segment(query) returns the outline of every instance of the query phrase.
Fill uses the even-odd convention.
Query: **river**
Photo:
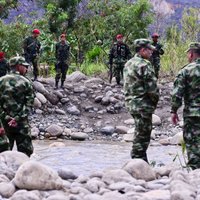
[[[101,171],[107,168],[121,168],[130,158],[131,143],[119,142],[110,142],[94,141],[96,142],[86,141],[82,142],[78,141],[65,141],[65,147],[50,147],[48,146],[55,141],[42,141],[38,140],[34,141],[34,145],[35,151],[33,159],[37,160],[43,163],[56,170],[62,168],[66,168],[70,170],[77,175],[83,174],[84,175],[88,175],[95,171]],[[173,146],[150,146],[147,152],[149,161],[154,163],[158,166],[163,164],[166,165],[172,165],[179,166],[184,164],[183,157],[180,146]],[[173,161],[177,154],[180,156],[174,161]],[[179,163],[181,159],[182,164]]]

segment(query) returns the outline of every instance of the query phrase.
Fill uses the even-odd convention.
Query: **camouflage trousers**
[[[68,70],[68,64],[67,64],[64,62],[61,62],[57,63],[55,67],[56,71],[56,75],[55,80],[58,82],[61,77],[61,81],[65,81],[67,72]]]
[[[2,120],[2,124],[5,130],[5,134],[2,136],[0,136],[0,152],[2,152],[8,150],[12,150],[14,145],[15,140],[16,142],[17,150],[29,156],[33,153],[33,148],[31,136],[30,132],[30,128],[28,123],[28,119],[24,119],[19,122],[17,126],[18,127],[9,127],[8,125],[8,121],[4,120]]]
[[[35,78],[39,75],[38,62],[38,57],[29,55],[26,54],[25,56],[26,62],[29,62],[27,63],[32,64],[33,68],[33,74]]]
[[[151,62],[154,68],[155,74],[157,79],[159,77],[160,65],[160,58],[154,58]]]
[[[200,168],[200,117],[184,117],[184,126],[183,135],[186,146],[187,153],[188,157],[188,166],[194,169]]]
[[[131,153],[131,158],[140,158],[148,162],[147,156],[146,152],[150,142],[150,138],[152,129],[152,114],[146,113],[142,113],[144,114],[132,114],[133,119],[134,117],[135,123],[135,130],[133,142]]]
[[[113,66],[113,77],[117,78],[116,79],[117,84],[119,85],[120,84],[120,80],[123,79],[123,75],[124,63],[114,63]]]

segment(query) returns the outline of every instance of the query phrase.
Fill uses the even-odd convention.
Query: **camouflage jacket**
[[[174,88],[172,94],[172,104],[171,111],[172,113],[176,113],[179,107],[180,108],[182,104],[182,99],[184,99],[184,105],[185,103],[184,110],[184,116],[196,116],[200,117],[200,58],[199,58],[194,61],[195,62],[190,63],[180,70],[177,76],[176,77],[174,84]]]
[[[151,64],[148,60],[144,59],[138,54],[136,53],[134,57],[128,61],[125,65],[124,72],[124,86],[125,100],[126,106],[130,113],[153,113],[156,108],[159,97],[159,91],[157,85],[157,78],[156,78],[154,70]]]
[[[57,60],[60,61],[65,61],[69,60],[70,51],[70,47],[68,42],[66,42],[63,44],[62,42],[58,42],[56,45],[56,50],[55,55]]]
[[[32,85],[30,81],[26,78],[20,75],[16,72],[11,72],[11,74],[7,75],[4,76],[0,78],[0,119],[9,119],[10,117],[15,118],[16,122],[28,116],[28,114],[33,105],[34,99],[34,94]]]
[[[36,57],[38,54],[39,56],[41,45],[37,38],[32,37],[34,36],[29,36],[31,37],[28,37],[24,40],[23,45],[24,53],[29,55],[31,57]]]
[[[1,61],[0,59],[0,77],[6,75],[9,71],[10,73],[10,68],[8,63],[6,59],[2,59]]]
[[[162,49],[163,45],[157,42],[158,43],[154,42],[152,44],[154,47],[155,45],[156,51],[153,51],[151,58],[151,59],[155,59],[159,58],[161,57],[159,56],[164,54],[164,50]]]
[[[124,63],[131,58],[131,53],[129,47],[124,43],[117,43],[116,41],[112,47],[109,54],[109,64],[118,63]]]

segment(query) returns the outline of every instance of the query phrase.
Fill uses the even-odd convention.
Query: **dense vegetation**
[[[5,51],[8,58],[18,53],[23,54],[21,46],[23,39],[30,34],[33,28],[39,28],[42,32],[40,39],[42,45],[41,62],[45,62],[53,66],[55,60],[54,53],[54,48],[60,34],[67,33],[72,49],[71,61],[72,65],[71,69],[78,68],[87,74],[97,73],[106,70],[106,64],[110,47],[114,40],[115,34],[122,33],[125,37],[125,41],[131,48],[132,53],[134,53],[132,43],[133,39],[149,36],[149,24],[153,23],[155,14],[151,4],[146,0],[139,0],[135,1],[125,0],[104,0],[100,1],[92,0],[89,1],[85,0],[61,0],[57,1],[51,0],[37,0],[38,5],[45,11],[43,17],[34,21],[32,24],[27,23],[25,18],[20,16],[14,21],[8,24],[3,23],[3,19],[7,17],[9,9],[17,6],[17,1],[14,0],[4,4],[4,12],[0,10],[0,16],[2,20],[0,23],[0,50]],[[162,58],[162,70],[163,74],[167,74],[174,75],[180,67],[187,63],[186,56],[184,52],[190,42],[197,40],[200,30],[198,15],[199,10],[196,8],[190,8],[184,10],[181,22],[181,29],[176,25],[172,25],[166,29],[166,38],[162,37],[161,41],[164,45],[166,54]],[[0,9],[2,4],[0,0]]]

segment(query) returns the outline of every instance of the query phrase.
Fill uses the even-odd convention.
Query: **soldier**
[[[24,54],[25,58],[28,63],[33,65],[33,69],[34,81],[36,81],[39,74],[38,65],[39,56],[40,52],[41,45],[37,38],[40,34],[40,31],[38,29],[34,29],[32,32],[32,36],[27,37],[24,41],[23,44]]]
[[[117,42],[114,43],[110,51],[109,56],[110,74],[110,83],[112,80],[112,76],[114,76],[118,85],[120,84],[121,76],[123,79],[123,71],[125,63],[131,58],[131,53],[129,48],[128,45],[123,42],[123,36],[122,34],[118,34],[116,37]]]
[[[125,64],[124,73],[124,83],[125,103],[128,110],[134,119],[135,121],[135,131],[132,148],[131,155],[132,158],[140,158],[148,162],[146,152],[150,141],[150,137],[152,129],[152,114],[156,108],[159,97],[159,91],[157,85],[157,79],[152,65],[149,60],[155,47],[151,45],[151,41],[146,39],[138,39],[134,41],[136,55]]]
[[[11,68],[11,73],[0,78],[0,97],[1,101],[0,106],[0,126],[1,124],[0,133],[0,152],[7,150],[12,150],[12,149],[16,140],[17,150],[24,153],[29,156],[33,153],[33,148],[32,141],[30,133],[30,129],[28,121],[28,114],[30,110],[33,105],[34,99],[34,94],[32,85],[30,81],[26,78],[24,76],[27,71],[29,64],[25,62],[25,58],[18,56],[10,59],[9,63]]]
[[[163,45],[158,42],[159,34],[155,33],[153,33],[152,36],[152,44],[155,48],[155,50],[154,50],[150,59],[151,62],[154,68],[157,79],[159,75],[160,65],[160,55],[163,55],[164,54],[164,50],[162,49]]]
[[[5,53],[4,52],[0,52],[0,77],[1,77],[5,75],[10,72],[10,68],[8,63],[6,59],[5,58]]]
[[[60,43],[59,41],[56,45],[56,53],[55,51],[56,60],[57,60],[55,68],[56,68],[55,86],[55,89],[59,89],[58,88],[59,79],[61,78],[61,88],[63,88],[65,79],[66,79],[66,75],[68,70],[69,64],[70,48],[69,44],[66,40],[66,35],[64,34],[63,33],[60,37]]]
[[[181,69],[176,77],[174,84],[174,87],[172,95],[171,115],[172,123],[176,125],[179,119],[178,117],[177,110],[181,107],[183,98],[184,102],[184,107],[183,118],[184,120],[183,135],[186,146],[188,158],[188,166],[194,169],[200,168],[200,43],[195,43],[190,44],[187,51],[187,55],[189,63]]]

